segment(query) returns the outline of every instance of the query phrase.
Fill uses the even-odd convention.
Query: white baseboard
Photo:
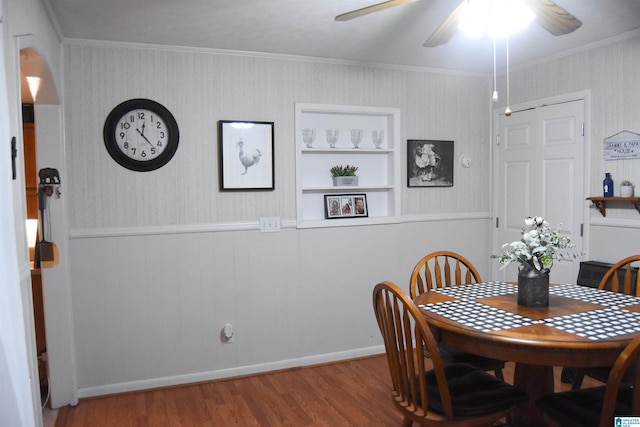
[[[287,369],[333,362],[380,354],[385,352],[384,345],[370,347],[296,358],[261,364],[182,375],[98,386],[78,389],[77,394],[79,398],[83,398],[143,390],[215,380],[219,379],[236,377]]]

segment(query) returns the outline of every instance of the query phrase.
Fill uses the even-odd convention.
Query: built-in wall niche
[[[399,222],[400,207],[400,112],[398,108],[297,103],[295,107],[296,139],[296,166],[297,228],[348,226]],[[324,196],[333,194],[366,194],[368,217],[325,219]],[[334,186],[330,170],[335,165],[357,165],[358,186]]]

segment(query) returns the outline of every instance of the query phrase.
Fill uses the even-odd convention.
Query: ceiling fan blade
[[[564,9],[549,0],[526,0],[522,1],[536,14],[536,20],[540,26],[544,28],[553,35],[557,36],[571,33],[581,26],[582,22]]]
[[[339,15],[335,17],[335,21],[345,21],[360,17],[361,16],[372,13],[392,7],[400,5],[417,1],[418,0],[389,0],[384,2],[376,4]]]
[[[460,14],[466,5],[468,0],[463,0],[456,8],[442,23],[424,43],[423,47],[435,47],[444,44],[450,40],[453,35],[458,29],[458,19]]]

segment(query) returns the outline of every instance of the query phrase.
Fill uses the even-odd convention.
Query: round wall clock
[[[130,99],[116,106],[108,115],[104,125],[103,136],[106,149],[114,160],[125,168],[136,171],[150,171],[160,168],[169,162],[177,150],[179,141],[179,132],[177,122],[169,110],[162,105],[154,101],[146,99]]]

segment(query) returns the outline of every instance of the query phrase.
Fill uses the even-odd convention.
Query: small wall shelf
[[[297,228],[332,227],[394,223],[399,222],[401,185],[400,174],[400,110],[396,108],[295,103],[296,142],[296,176]],[[368,218],[347,218],[325,219],[324,195],[366,193],[368,208]],[[337,164],[358,166],[359,186],[333,186],[330,168]],[[326,135],[327,129],[338,129],[339,136],[334,148],[329,145]],[[357,149],[352,143],[350,135],[352,129],[362,129],[362,140]],[[307,147],[303,137],[304,129],[315,129],[315,138],[311,147]],[[373,130],[385,132],[378,149],[373,140]]]
[[[606,208],[607,202],[623,202],[631,203],[640,213],[640,198],[636,197],[588,197],[587,200],[590,200],[596,207],[599,210],[603,217],[606,217]]]

